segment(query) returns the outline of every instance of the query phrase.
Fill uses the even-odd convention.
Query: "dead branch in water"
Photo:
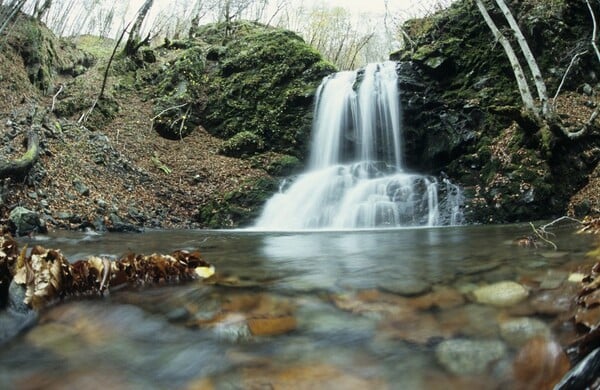
[[[70,296],[91,295],[103,295],[108,288],[125,285],[138,286],[179,282],[209,277],[214,273],[214,267],[201,258],[200,253],[179,250],[167,255],[158,254],[146,255],[129,254],[116,261],[94,256],[72,263],[57,249],[46,249],[40,246],[33,247],[28,256],[26,247],[19,252],[17,243],[10,235],[6,234],[0,237],[0,284],[11,280],[26,289],[24,303],[35,309],[39,309],[50,303]]]

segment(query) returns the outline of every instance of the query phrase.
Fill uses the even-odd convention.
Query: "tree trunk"
[[[11,176],[22,176],[30,169],[37,160],[39,156],[39,139],[36,133],[31,130],[28,135],[28,144],[27,151],[18,159],[11,161],[6,161],[0,160],[0,178],[3,178]]]
[[[524,57],[532,74],[537,91],[541,106],[541,113],[545,118],[549,113],[548,98],[546,86],[542,76],[541,72],[533,54],[519,26],[505,2],[502,0],[495,0],[508,22],[510,27],[514,34],[520,47]]]
[[[529,86],[528,86],[526,77],[515,53],[510,43],[498,29],[481,0],[476,0],[477,7],[494,36],[502,46],[511,64],[525,108],[532,113],[537,118],[539,115],[534,103]]]
[[[52,4],[52,0],[44,0],[43,4],[38,8],[39,1],[37,2],[36,3],[34,11],[34,15],[33,15],[36,19],[41,21],[41,20],[49,10],[51,8]]]
[[[140,33],[142,25],[145,19],[153,4],[153,0],[146,0],[138,12],[137,17],[132,27],[127,41],[124,50],[125,54],[129,56],[135,55],[137,51],[141,45],[140,41],[141,37]]]
[[[16,15],[19,12],[26,2],[26,0],[20,0],[16,2],[10,5],[11,6],[8,7],[13,6],[7,10],[7,14],[4,20],[0,19],[0,35],[6,27],[11,23],[13,19]]]

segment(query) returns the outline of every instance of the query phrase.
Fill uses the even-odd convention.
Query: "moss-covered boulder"
[[[154,128],[161,136],[171,139],[180,139],[190,134],[193,129],[202,123],[201,115],[206,99],[205,94],[207,78],[205,70],[206,61],[205,56],[205,50],[199,44],[180,51],[173,60],[159,65],[161,71],[157,73],[154,83],[156,84],[156,97],[154,107]]]
[[[235,190],[228,193],[221,197],[217,197],[199,207],[195,216],[195,221],[201,225],[210,228],[228,228],[251,225],[259,215],[260,209],[278,188],[278,181],[269,177],[264,177],[248,181],[242,184]]]
[[[412,39],[406,47],[392,54],[391,58],[399,61],[399,82],[404,113],[406,161],[410,169],[436,174],[442,171],[465,189],[467,218],[473,222],[496,222],[519,221],[548,218],[566,213],[569,198],[585,184],[590,173],[599,162],[598,154],[593,152],[600,147],[600,141],[595,134],[575,142],[556,136],[557,132],[540,125],[523,113],[521,100],[510,64],[501,46],[497,44],[473,1],[458,0],[447,9],[424,18],[408,21],[403,27]],[[593,28],[585,2],[524,0],[510,5],[537,59],[549,91],[556,90],[574,54],[588,49],[571,68],[562,90],[564,94],[580,94],[585,84],[592,86],[597,84],[600,65],[588,47]],[[593,87],[592,93],[582,105],[576,99],[566,98],[564,119],[569,120],[583,115],[573,113],[594,108]],[[504,18],[497,8],[488,6],[492,16],[502,27]]]
[[[250,131],[243,131],[236,134],[226,141],[223,144],[220,149],[221,154],[234,157],[246,157],[258,153],[264,149],[264,140],[258,135]]]
[[[228,24],[218,23],[199,27],[188,40],[166,41],[158,54],[156,63],[141,71],[141,86],[153,85],[152,97],[154,101],[154,128],[162,136],[172,139],[182,139],[200,124],[214,135],[227,140],[220,152],[226,155],[240,157],[266,151],[279,151],[303,158],[306,154],[312,119],[312,104],[314,95],[322,78],[334,71],[334,67],[322,59],[321,55],[304,42],[299,36],[289,31],[265,26],[255,23],[242,21]]]
[[[207,87],[207,104],[204,113],[204,125],[212,134],[228,139],[239,133],[250,132],[264,141],[264,150],[273,150],[302,157],[306,155],[312,120],[312,104],[315,92],[323,77],[333,72],[334,67],[322,59],[321,55],[304,42],[298,35],[288,31],[245,22],[234,25],[233,33],[226,38],[223,31],[225,25],[211,25],[199,30],[197,34],[211,43],[208,54],[208,67],[212,70]]]
[[[11,27],[7,35],[7,42],[21,55],[31,83],[44,93],[48,93],[54,90],[56,76],[60,74],[74,76],[84,73],[96,61],[92,55],[76,48],[74,44],[68,40],[58,38],[44,25],[35,19],[24,14],[19,14],[16,21]]]

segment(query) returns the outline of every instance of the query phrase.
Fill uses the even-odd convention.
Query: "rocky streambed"
[[[66,386],[98,381],[108,375],[111,384],[124,388],[173,386],[185,388],[235,386],[250,387],[267,384],[274,387],[343,385],[347,388],[442,388],[484,387],[489,388],[551,388],[595,345],[586,333],[597,328],[598,320],[592,285],[598,282],[594,273],[586,279],[598,257],[594,236],[578,234],[571,227],[553,230],[558,251],[547,245],[523,247],[517,244],[532,233],[529,225],[428,229],[405,229],[386,231],[278,233],[206,231],[155,231],[140,235],[64,233],[22,239],[22,243],[60,246],[67,258],[79,258],[91,253],[113,255],[131,250],[146,253],[182,249],[199,252],[216,267],[215,275],[205,280],[160,287],[109,289],[102,298],[70,299],[39,311],[30,328],[5,345],[0,355],[0,383],[4,386]],[[590,295],[578,296],[586,286]]]

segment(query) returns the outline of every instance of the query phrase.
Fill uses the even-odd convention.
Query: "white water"
[[[370,64],[362,71],[346,71],[337,73],[326,78],[317,91],[311,155],[308,172],[301,175],[291,183],[284,183],[280,192],[269,200],[255,226],[259,229],[272,230],[376,228],[387,227],[453,225],[461,223],[460,207],[462,202],[461,190],[446,180],[440,182],[434,177],[405,172],[403,164],[401,114],[395,62]],[[355,89],[358,80],[361,87]]]

